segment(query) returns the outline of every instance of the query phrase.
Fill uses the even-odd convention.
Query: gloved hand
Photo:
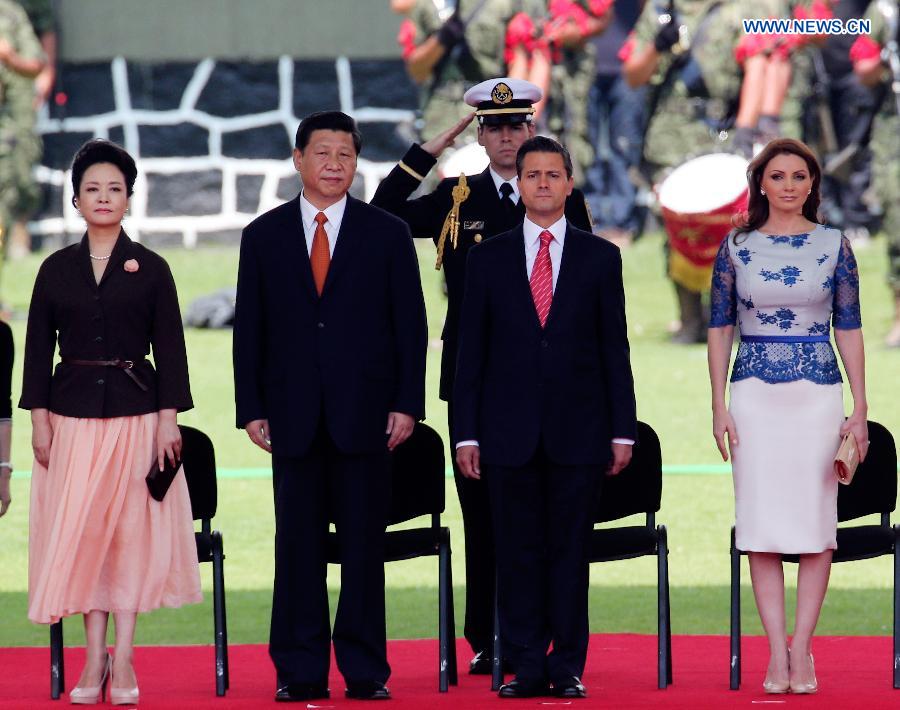
[[[452,15],[441,27],[437,34],[438,41],[445,49],[449,50],[463,39],[465,31],[465,27],[462,21],[457,15]]]
[[[734,151],[748,160],[753,157],[753,147],[756,132],[753,128],[747,127],[735,127],[734,132],[733,147]]]
[[[654,46],[657,52],[662,54],[669,52],[674,45],[679,41],[679,26],[674,19],[661,27],[654,39]]]

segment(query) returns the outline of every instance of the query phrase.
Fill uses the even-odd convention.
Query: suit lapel
[[[94,276],[91,261],[89,244],[86,232],[82,239],[78,249],[75,254],[78,268],[82,275],[88,282],[92,290],[96,290],[98,286]]]
[[[120,233],[115,244],[109,260],[99,283],[99,287],[102,287],[112,274],[122,270],[124,262],[131,257],[131,248],[133,243],[124,231],[120,229]]]
[[[275,251],[279,259],[284,258],[288,263],[299,264],[298,275],[301,286],[310,298],[318,298],[312,274],[309,255],[306,244],[306,238],[300,204],[300,194],[285,205],[281,215],[281,223],[275,232],[282,245]]]
[[[513,252],[510,263],[514,265],[513,281],[515,290],[519,293],[518,297],[523,303],[529,319],[537,330],[541,328],[531,291],[530,283],[525,254],[524,228],[520,225],[509,232],[512,236],[510,247]]]
[[[581,250],[583,243],[577,235],[573,235],[571,227],[567,221],[566,228],[566,234],[561,257],[556,286],[554,291],[550,309],[545,327],[547,330],[554,321],[554,315],[564,307],[563,300],[568,299],[572,281],[581,258]]]
[[[359,245],[361,237],[361,230],[357,222],[357,218],[359,211],[358,201],[348,194],[346,205],[340,228],[323,290],[323,298],[327,293],[334,283],[346,269]]]

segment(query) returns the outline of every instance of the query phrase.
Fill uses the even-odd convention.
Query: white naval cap
[[[476,109],[476,115],[480,124],[485,125],[530,122],[534,111],[533,104],[542,98],[541,88],[528,81],[506,77],[500,77],[484,81],[470,88],[464,95],[465,102]]]

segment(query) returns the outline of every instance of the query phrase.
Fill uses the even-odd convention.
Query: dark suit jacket
[[[559,465],[605,464],[610,458],[612,437],[636,438],[635,402],[626,327],[620,251],[607,241],[569,225],[566,232],[558,280],[546,326],[542,330],[535,311],[526,270],[523,230],[520,226],[470,251],[461,325],[459,358],[454,393],[454,432],[456,441],[475,439],[480,442],[482,462],[496,465],[521,466],[531,459],[541,441],[548,456]]]
[[[372,453],[385,449],[387,414],[395,410],[420,419],[424,417],[424,383],[427,334],[424,303],[414,247],[406,224],[394,217],[349,196],[321,299],[316,292],[304,237],[299,197],[258,217],[245,228],[242,235],[233,342],[237,427],[257,419],[268,419],[274,454],[284,456],[302,456],[308,451],[323,411],[330,435],[343,453]]]
[[[182,411],[192,408],[184,337],[174,280],[165,259],[132,240],[121,231],[99,285],[93,276],[86,234],[80,243],[56,251],[43,262],[37,276],[29,308],[20,407],[26,409],[47,408],[60,415],[83,418],[104,418],[137,415],[170,408]],[[52,370],[53,357],[58,342],[60,358],[91,360],[123,359],[135,361],[134,374],[149,387],[144,392],[123,371],[114,368],[74,365],[61,362]],[[124,263],[132,258],[139,264],[137,272],[124,271]],[[155,367],[145,358],[152,348]]]
[[[440,393],[441,399],[448,400],[452,394],[457,352],[460,313],[464,290],[466,258],[471,247],[522,224],[525,213],[521,199],[511,215],[504,210],[489,170],[481,173],[468,178],[469,198],[460,207],[460,226],[458,244],[454,250],[448,238],[444,249],[443,266],[446,276],[448,300],[447,312],[442,335],[443,344]],[[380,184],[371,202],[406,221],[414,238],[431,238],[437,243],[443,224],[452,206],[452,189],[458,184],[458,177],[443,179],[432,193],[412,200],[407,199],[421,183],[398,165]],[[566,218],[576,227],[590,231],[592,223],[581,191],[575,190],[566,202]],[[422,176],[428,173],[436,163],[435,159],[417,145],[413,145],[401,161]]]

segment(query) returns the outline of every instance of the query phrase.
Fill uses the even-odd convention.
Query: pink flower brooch
[[[129,259],[124,262],[124,269],[126,272],[133,273],[139,271],[139,264],[137,260],[133,259]]]

